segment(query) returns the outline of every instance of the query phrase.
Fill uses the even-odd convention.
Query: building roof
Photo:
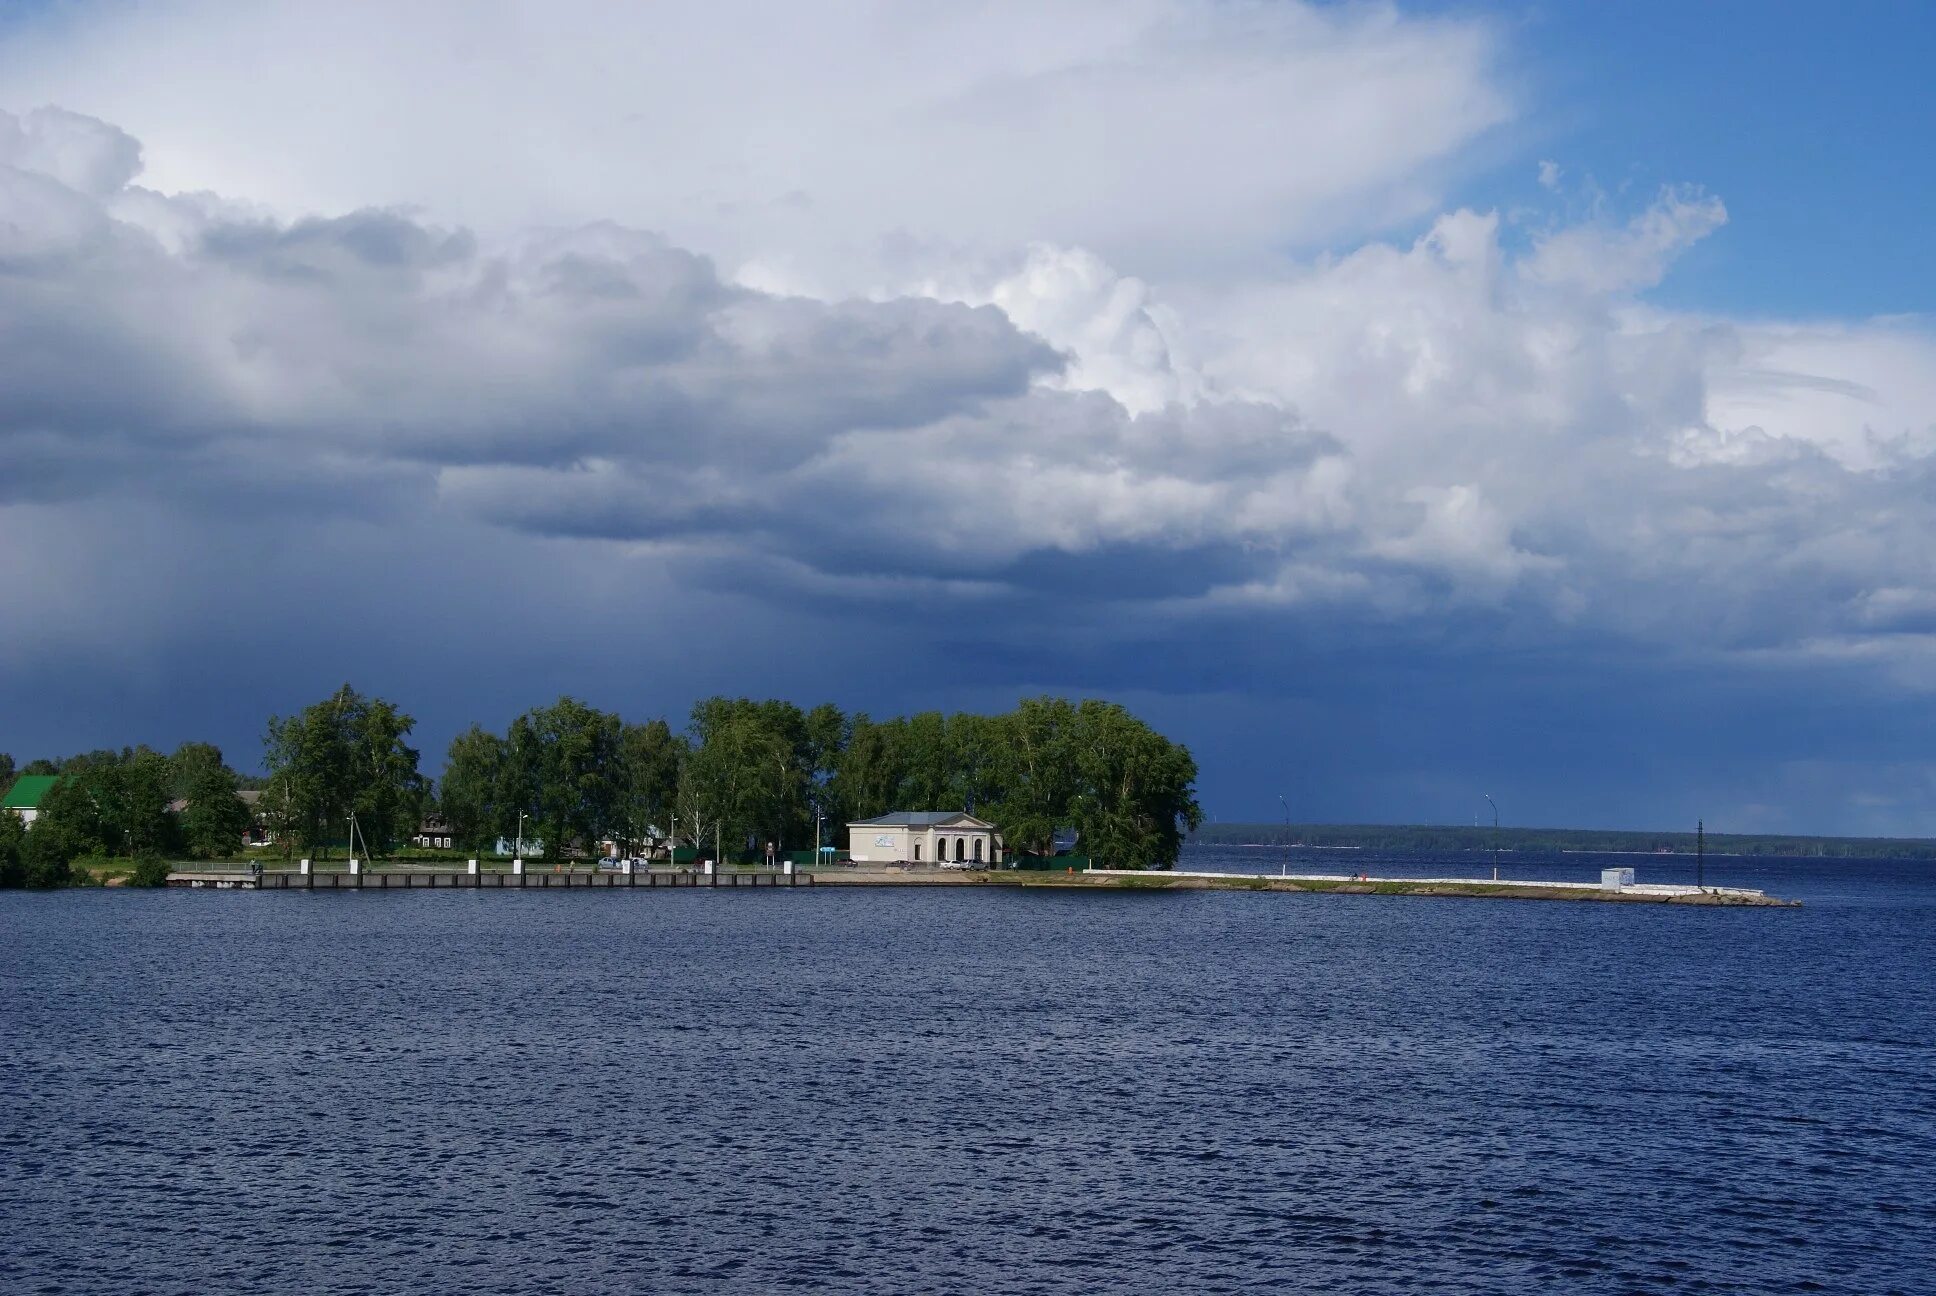
[[[850,822],[849,827],[909,827],[924,828],[962,824],[983,828],[994,827],[964,812],[894,812],[872,819]]]
[[[0,799],[0,809],[24,810],[38,808],[45,795],[58,783],[60,775],[21,775]]]

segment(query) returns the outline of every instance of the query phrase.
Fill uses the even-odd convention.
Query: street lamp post
[[[522,859],[524,852],[523,848],[522,827],[527,816],[526,812],[520,811],[518,820],[514,858]]]
[[[1288,876],[1288,867],[1291,857],[1291,817],[1286,798],[1280,793],[1279,798],[1283,811],[1286,830],[1285,853],[1284,861],[1281,867],[1281,876]]]
[[[1492,873],[1492,880],[1497,881],[1499,876],[1498,870],[1499,834],[1499,817],[1498,808],[1491,794],[1483,794],[1491,806],[1494,819],[1494,832],[1492,842],[1492,854],[1493,858]]]

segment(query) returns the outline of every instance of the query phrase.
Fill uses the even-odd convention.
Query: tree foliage
[[[454,840],[468,849],[477,849],[505,831],[504,812],[507,801],[504,741],[474,724],[454,740],[448,749],[444,774],[438,786],[439,807],[450,824]]]
[[[715,697],[696,703],[682,734],[662,720],[632,723],[568,696],[518,716],[501,736],[474,725],[451,742],[437,796],[457,842],[472,849],[519,830],[551,857],[611,841],[628,854],[676,839],[709,850],[717,840],[731,853],[806,847],[822,819],[833,844],[848,823],[896,810],[968,811],[994,823],[1013,853],[1047,853],[1059,828],[1077,829],[1087,855],[1118,867],[1163,868],[1174,863],[1183,835],[1200,824],[1191,755],[1116,704],[1039,696],[1001,715],[929,712],[881,721],[824,704],[805,712],[787,700]],[[232,853],[250,822],[237,775],[212,745],[186,742],[169,759],[142,747],[33,764],[63,772],[30,832],[0,824],[0,884],[66,885],[75,860],[90,855],[156,855],[180,847],[204,856]],[[287,849],[318,853],[345,834],[350,814],[376,854],[413,832],[430,792],[408,740],[415,723],[393,704],[344,686],[328,698],[267,724],[264,806]],[[166,806],[170,796],[185,801],[177,836]]]
[[[286,844],[318,852],[339,834],[347,836],[349,815],[356,815],[357,828],[378,855],[416,829],[428,786],[418,770],[418,753],[406,743],[415,721],[389,701],[365,697],[346,684],[332,696],[289,717],[270,717],[264,749],[270,775],[264,799]]]
[[[655,720],[642,724],[625,724],[621,736],[621,758],[618,820],[612,825],[622,838],[629,853],[669,835],[678,793],[680,765],[688,753],[685,745],[664,720]]]
[[[167,812],[167,761],[149,748],[94,752],[62,762],[59,781],[42,797],[33,826],[25,829],[14,815],[6,815],[11,844],[0,857],[0,875],[9,886],[58,887],[88,882],[92,874],[75,863],[86,857],[126,856],[165,850],[173,845],[173,826]]]
[[[531,837],[533,823],[549,858],[572,846],[589,847],[619,816],[622,724],[617,716],[596,709],[566,695],[550,706],[534,709],[514,720],[507,734],[504,785],[510,790],[506,801],[513,813],[522,810],[530,817],[525,836]]]
[[[176,798],[186,802],[179,816],[178,828],[182,846],[193,857],[203,859],[230,857],[238,851],[252,820],[250,809],[238,794],[238,778],[224,761],[220,749],[205,743],[183,743],[169,759],[170,786]]]
[[[457,840],[473,846],[517,834],[519,813],[524,813],[523,841],[540,844],[547,858],[574,848],[588,852],[595,843],[610,838],[629,854],[663,838],[672,820],[685,746],[662,719],[634,725],[568,696],[516,718],[502,738],[474,725],[452,742],[438,794]]]
[[[15,889],[27,886],[27,870],[23,852],[27,831],[21,819],[12,813],[0,812],[0,888]]]

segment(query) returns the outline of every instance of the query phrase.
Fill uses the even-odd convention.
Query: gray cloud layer
[[[1641,654],[1703,670],[1812,669],[1877,676],[1915,694],[1936,687],[1936,522],[1927,503],[1936,430],[1912,380],[1931,348],[1914,325],[1779,328],[1655,313],[1638,296],[1726,215],[1708,196],[1670,191],[1631,219],[1552,228],[1509,255],[1496,216],[1453,212],[1408,247],[1379,243],[1272,278],[1190,293],[1184,310],[1080,248],[1039,245],[1010,259],[945,255],[897,289],[831,300],[764,289],[659,236],[604,222],[498,241],[387,209],[289,220],[228,196],[140,188],[141,146],[116,127],[55,108],[0,118],[0,547],[36,557],[0,579],[13,616],[0,634],[0,662],[22,671],[195,639],[245,605],[285,624],[239,637],[296,653],[336,605],[361,608],[352,626],[395,625],[418,608],[444,626],[580,625],[700,688],[706,676],[677,645],[695,626],[738,626],[711,666],[746,665],[748,627],[819,645],[820,664],[758,667],[794,680],[909,669],[967,691],[1034,685],[1293,695],[1369,653],[1457,664],[1563,647],[1572,688]],[[502,671],[535,643],[583,670],[582,644],[499,635],[484,654]],[[316,656],[326,677],[368,645]],[[394,641],[391,665],[436,654]]]

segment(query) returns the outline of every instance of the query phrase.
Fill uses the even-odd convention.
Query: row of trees
[[[419,771],[419,753],[407,743],[415,721],[389,701],[365,697],[346,684],[330,697],[288,717],[271,716],[265,738],[265,762],[269,773],[261,803],[266,820],[286,849],[320,853],[329,842],[349,839],[352,821],[359,836],[379,855],[414,831],[430,800],[430,784]]]
[[[238,795],[240,780],[214,745],[186,742],[170,757],[145,746],[89,753],[60,761],[36,760],[22,774],[58,774],[60,779],[42,800],[31,832],[13,814],[0,817],[0,886],[62,886],[78,880],[77,862],[93,857],[156,858],[184,853],[202,859],[233,854],[250,822],[250,811]],[[12,781],[12,758],[0,755],[0,767],[8,772],[0,787]],[[169,812],[171,802],[186,801],[179,814]]]
[[[696,704],[682,732],[660,719],[634,724],[569,696],[521,715],[500,735],[474,725],[451,743],[440,787],[420,774],[413,719],[387,700],[366,697],[346,685],[326,699],[268,723],[260,810],[287,852],[319,855],[355,828],[372,853],[383,855],[414,832],[425,813],[441,811],[457,844],[473,851],[518,834],[548,858],[610,838],[630,850],[669,843],[740,852],[770,841],[784,849],[837,841],[846,823],[896,810],[966,810],[996,824],[1011,851],[1048,854],[1057,829],[1075,827],[1087,855],[1124,867],[1172,866],[1184,834],[1202,820],[1194,795],[1195,765],[1189,754],[1116,704],[1042,697],[998,715],[928,713],[881,721],[823,704],[806,711],[786,701],[715,697]],[[233,853],[249,821],[235,775],[207,744],[185,744],[172,758],[142,748],[32,765],[68,775],[44,801],[41,819],[12,857],[40,861],[91,854]],[[179,816],[166,812],[171,797],[188,802]]]
[[[969,811],[998,825],[1012,851],[1047,853],[1057,828],[1076,827],[1088,854],[1123,866],[1158,868],[1173,865],[1183,835],[1202,820],[1194,795],[1195,765],[1187,749],[1164,738],[1119,705],[1035,698],[1002,715],[928,713],[878,722],[825,704],[806,711],[787,701],[714,698],[696,704],[684,734],[659,721],[633,725],[569,697],[519,717],[501,737],[474,726],[451,744],[440,804],[458,840],[470,846],[515,834],[542,840],[546,853],[603,835],[633,846],[662,839],[704,848],[719,840],[736,850],[771,841],[782,849],[833,840],[846,823],[900,809]]]

